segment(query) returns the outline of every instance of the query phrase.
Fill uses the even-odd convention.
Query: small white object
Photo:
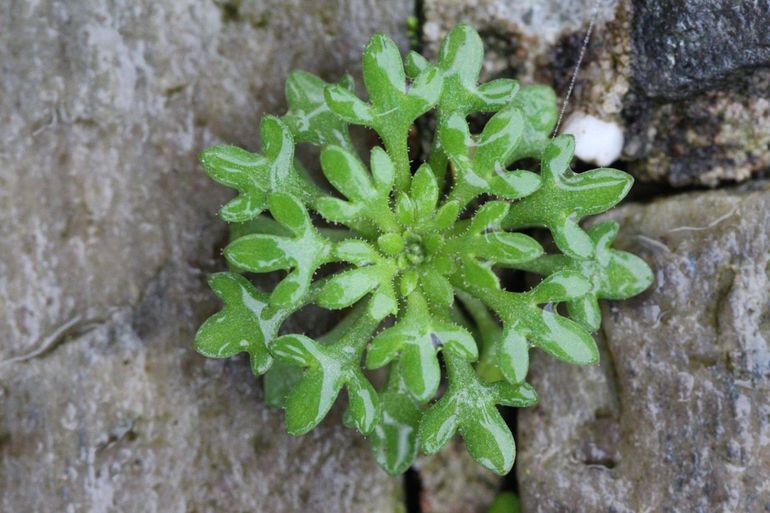
[[[577,111],[570,115],[563,126],[562,133],[571,134],[575,137],[575,156],[581,160],[593,163],[599,166],[606,166],[618,159],[622,151],[624,140],[623,132],[620,126],[613,122],[607,122],[582,112]]]
[[[437,41],[440,39],[441,31],[439,26],[437,22],[431,21],[427,21],[423,26],[423,33],[426,38],[430,41]]]

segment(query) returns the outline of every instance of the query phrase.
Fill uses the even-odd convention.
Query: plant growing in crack
[[[286,88],[289,110],[282,118],[267,116],[261,122],[262,154],[256,154],[231,146],[215,146],[202,153],[201,162],[211,178],[241,193],[221,209],[221,217],[238,228],[224,252],[232,270],[210,276],[210,284],[225,306],[201,326],[194,345],[202,354],[220,359],[247,352],[255,375],[265,375],[267,401],[285,408],[286,428],[294,436],[309,432],[325,417],[344,387],[348,399],[344,422],[370,438],[376,460],[388,473],[399,474],[411,465],[420,447],[428,455],[437,452],[458,432],[475,461],[501,475],[511,470],[515,456],[514,440],[497,406],[526,407],[538,401],[535,390],[526,382],[529,349],[536,347],[564,361],[584,365],[598,362],[598,350],[590,333],[600,326],[599,298],[622,299],[638,294],[651,283],[651,271],[639,257],[610,248],[619,226],[607,221],[583,231],[580,220],[613,207],[627,194],[633,179],[619,170],[603,168],[576,174],[569,170],[574,148],[572,136],[549,137],[556,121],[556,98],[551,88],[504,79],[478,84],[483,55],[481,39],[469,25],[459,25],[445,37],[436,65],[412,51],[404,61],[392,39],[376,34],[363,51],[363,75],[368,101],[358,98],[350,76],[333,85],[301,70],[291,73]],[[310,304],[346,313],[339,325],[317,340],[280,329],[289,317]],[[416,120],[435,109],[437,129],[429,157],[413,169],[406,139]],[[313,182],[293,154],[298,142],[319,146],[321,170],[335,191],[329,191]],[[378,134],[383,145],[372,149],[367,167],[355,149],[347,130],[350,124],[367,126]],[[495,271],[506,267],[546,276],[526,292],[506,291]],[[269,292],[258,289],[243,273],[286,272],[285,277]],[[557,253],[546,254],[540,243],[520,230],[540,226],[551,232]],[[466,117],[479,112],[492,114],[480,133],[472,134]],[[540,173],[511,167],[525,159],[539,159]],[[388,369],[379,391],[370,381],[371,369]],[[318,272],[329,263],[335,272]]]

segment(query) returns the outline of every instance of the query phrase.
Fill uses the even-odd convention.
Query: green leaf
[[[514,153],[522,134],[524,127],[523,115],[517,107],[509,106],[496,113],[487,123],[478,138],[474,160],[475,165],[480,169],[501,169],[510,164],[510,158]]]
[[[384,331],[373,340],[367,352],[366,364],[369,369],[382,367],[398,357],[398,371],[406,389],[418,403],[424,403],[436,394],[440,380],[440,369],[436,353],[443,348],[456,354],[469,361],[475,360],[478,356],[476,344],[469,332],[457,325],[437,317],[428,310],[428,305],[419,293],[412,293],[408,298],[407,311],[402,320]]]
[[[399,254],[404,250],[405,244],[404,240],[399,234],[393,233],[387,233],[380,236],[377,241],[378,246],[383,253],[389,256],[395,256]]]
[[[329,221],[343,223],[351,227],[357,227],[363,219],[381,231],[393,231],[396,227],[396,221],[389,207],[389,196],[394,177],[393,164],[385,151],[380,148],[373,148],[371,155],[372,175],[366,169],[356,154],[337,146],[328,146],[321,152],[321,163],[324,174],[332,185],[347,198],[347,201],[329,197],[320,198],[316,204],[317,211]]]
[[[466,204],[479,195],[485,193],[499,196],[511,200],[529,196],[541,187],[541,180],[539,176],[529,171],[523,170],[508,171],[506,169],[513,161],[525,127],[524,119],[518,107],[512,104],[498,112],[489,120],[481,134],[476,139],[471,135],[463,115],[455,112],[439,124],[438,135],[442,147],[453,164],[454,184],[450,199]]]
[[[410,51],[407,55],[404,65],[407,77],[414,79],[427,68],[431,65],[428,60],[417,52]]]
[[[456,220],[460,211],[460,204],[456,201],[446,201],[437,211],[432,222],[434,230],[439,231],[447,230]]]
[[[454,291],[448,279],[436,270],[431,267],[427,267],[421,271],[420,285],[428,301],[440,307],[447,308],[451,306],[454,301]]]
[[[267,162],[265,158],[234,146],[220,145],[206,149],[200,156],[201,164],[212,179],[222,184],[240,191],[241,195],[231,201],[221,209],[220,214],[225,221],[236,222],[245,221],[256,217],[266,208],[267,172]]]
[[[327,87],[325,97],[330,109],[343,119],[351,123],[367,126],[373,129],[378,133],[394,163],[395,169],[395,182],[398,189],[404,191],[408,185],[410,173],[408,149],[406,143],[409,129],[415,120],[434,106],[441,94],[442,76],[435,67],[428,65],[415,76],[410,86],[407,85],[403,62],[397,46],[390,38],[382,34],[375,34],[365,47],[362,63],[364,83],[368,93],[370,104],[365,103],[349,91],[337,86]]]
[[[586,216],[601,213],[612,207],[625,197],[633,182],[632,176],[618,170],[603,168],[576,174],[568,168],[574,152],[574,138],[570,135],[557,136],[547,147],[543,155],[542,168],[543,185],[537,191],[511,206],[506,225],[513,228],[529,226],[544,226],[550,230],[559,249],[570,257],[587,259],[593,256],[593,245],[590,238],[578,225],[579,220]]]
[[[295,170],[293,164],[294,142],[288,127],[277,118],[268,116],[261,121],[261,135],[264,155],[254,154],[233,146],[222,145],[209,148],[201,154],[200,159],[202,165],[211,178],[240,192],[239,196],[223,207],[219,214],[228,222],[243,222],[254,218],[267,208],[268,195],[272,192],[287,192],[307,202],[318,195],[318,189],[302,175]]]
[[[487,511],[487,513],[521,513],[521,511],[518,498],[514,492],[501,492],[495,499],[493,503]]]
[[[583,297],[590,289],[591,283],[578,272],[563,271],[550,276],[529,292],[521,293],[508,292],[462,277],[454,277],[455,285],[464,289],[493,309],[502,321],[504,327],[503,334],[496,342],[492,350],[502,374],[511,383],[519,383],[525,374],[528,361],[524,361],[522,354],[525,350],[523,339],[559,358],[573,364],[592,364],[598,362],[598,351],[595,341],[581,325],[554,312],[551,304]],[[540,308],[538,304],[547,304],[546,308]]]
[[[382,413],[380,421],[370,435],[371,444],[376,461],[389,475],[398,475],[407,470],[415,460],[418,451],[417,432],[422,413],[419,407],[405,390],[395,369],[391,373],[387,388],[380,396],[380,402],[382,406]]]
[[[316,300],[318,305],[330,309],[341,309],[353,305],[368,294],[372,294],[372,306],[378,309],[378,314],[382,318],[390,314],[395,314],[397,309],[396,293],[393,284],[394,277],[397,271],[395,264],[389,259],[378,258],[373,264],[344,271],[333,276],[323,285]]]
[[[448,389],[442,397],[425,412],[419,428],[419,442],[426,454],[433,454],[443,447],[456,432],[460,433],[471,456],[483,466],[501,475],[506,474],[512,467],[515,457],[515,447],[513,436],[497,410],[496,404],[514,404],[521,406],[533,404],[537,399],[532,388],[525,384],[516,386],[505,383],[484,384],[478,377],[469,363],[450,353],[445,357],[448,373]]]
[[[302,369],[292,365],[283,361],[276,360],[264,375],[263,387],[266,404],[272,407],[284,407],[288,396],[292,389],[295,387],[302,377]]]
[[[612,245],[618,232],[619,226],[615,221],[605,221],[590,227],[586,235],[590,238],[593,257],[589,259],[575,258],[562,255],[545,255],[529,262],[518,263],[514,267],[544,275],[548,275],[562,271],[573,271],[590,280],[590,289],[584,296],[574,298],[566,304],[570,317],[591,331],[596,331],[600,327],[601,317],[598,300],[603,299],[620,300],[635,296],[649,287],[653,280],[653,275],[648,265],[640,258],[629,253],[613,249]]]
[[[630,253],[613,249],[612,245],[618,233],[619,225],[613,221],[607,221],[597,224],[587,231],[595,245],[595,261],[601,270],[600,272],[594,267],[578,269],[588,276],[596,276],[595,289],[598,298],[603,299],[622,300],[638,295],[649,287],[653,281],[653,274],[650,268],[644,260]],[[588,274],[589,270],[594,272]]]
[[[460,271],[461,286],[467,287],[473,284],[473,286],[482,289],[491,289],[489,290],[499,289],[499,282],[497,277],[491,269],[489,264],[483,264],[470,256],[463,256],[461,260]]]
[[[483,466],[501,475],[507,474],[512,467],[516,452],[514,439],[509,429],[493,404],[488,403],[473,409],[474,420],[464,423],[462,435],[467,449],[473,458]]]
[[[324,89],[330,85],[312,73],[296,70],[290,73],[286,83],[286,96],[289,109],[282,119],[289,129],[297,142],[308,142],[318,146],[336,145],[352,150],[353,146],[349,136],[347,123],[329,109],[324,96]],[[347,75],[339,82],[339,87],[352,91],[352,78]]]
[[[494,383],[493,388],[496,390],[499,404],[512,407],[521,408],[532,406],[538,402],[538,396],[534,388],[529,383],[522,383],[513,385],[504,382]]]
[[[522,334],[510,329],[506,329],[503,333],[495,352],[497,364],[502,374],[508,382],[517,384],[523,382],[526,378],[528,372],[529,362],[529,344],[526,338]]]
[[[511,264],[533,260],[542,254],[543,250],[539,243],[527,235],[500,231],[491,231],[475,237],[471,240],[464,239],[473,244],[474,252],[477,256],[496,263]]]
[[[594,364],[598,362],[599,358],[598,349],[594,340],[580,325],[570,320],[548,311],[542,311],[542,324],[534,335],[537,346],[558,358],[569,363],[581,365]]]
[[[255,375],[265,373],[272,363],[272,359],[266,347],[276,335],[281,324],[286,316],[286,312],[267,312],[267,295],[260,292],[243,277],[237,274],[224,272],[211,275],[209,279],[210,287],[224,303],[224,308],[219,312],[208,319],[199,329],[195,338],[195,349],[205,356],[216,358],[227,358],[241,352],[248,352],[250,359],[252,371]]]
[[[364,266],[376,263],[381,259],[374,247],[362,240],[354,239],[346,239],[336,243],[334,250],[335,258],[340,261],[354,264],[357,266]]]
[[[339,309],[348,307],[379,286],[381,282],[381,270],[375,266],[369,266],[349,270],[338,274],[331,278],[322,288],[318,298],[319,305],[331,309]]]
[[[375,114],[370,106],[356,96],[355,93],[340,85],[328,86],[325,90],[325,100],[330,110],[341,119],[349,123],[360,125],[370,126],[374,122]]]
[[[542,151],[548,143],[556,124],[558,112],[556,95],[552,88],[544,85],[534,84],[522,87],[513,99],[513,104],[523,111],[526,126],[522,134],[522,138],[515,154],[513,160],[532,157],[540,158]]]
[[[380,403],[378,395],[369,381],[365,378],[361,372],[352,372],[347,381],[347,387],[349,399],[349,407],[348,412],[354,426],[360,433],[369,433],[374,429],[380,414]]]
[[[414,205],[416,222],[421,223],[429,219],[433,214],[437,204],[439,192],[435,176],[431,170],[429,165],[423,164],[414,175],[412,179],[409,195]]]
[[[493,111],[509,104],[519,91],[519,85],[517,81],[510,79],[498,79],[479,85],[476,94],[480,104],[477,107],[479,111]]]
[[[287,432],[293,435],[303,435],[320,423],[327,414],[343,386],[347,388],[349,400],[349,415],[355,427],[364,434],[370,433],[378,423],[381,410],[377,394],[360,370],[360,357],[366,343],[379,323],[364,310],[360,309],[350,315],[353,319],[346,324],[343,329],[328,335],[335,340],[329,344],[321,344],[303,335],[294,334],[281,336],[271,344],[270,350],[274,358],[306,369],[300,380],[288,395],[285,402]]]
[[[292,270],[274,290],[270,297],[271,305],[282,307],[292,307],[300,304],[307,293],[315,271],[323,264],[332,261],[332,243],[319,234],[312,224],[305,207],[295,198],[287,194],[275,193],[270,196],[270,210],[274,217],[295,236],[291,237],[263,234],[246,235],[232,242],[225,248],[225,255],[228,261],[239,268],[248,271],[262,273],[278,270]]]
[[[591,284],[589,280],[580,273],[572,271],[563,271],[553,274],[546,278],[532,290],[529,294],[536,304],[540,304],[561,302],[578,298],[584,296],[591,288]]]
[[[328,146],[321,152],[321,164],[325,175],[332,185],[349,199],[361,201],[369,196],[374,189],[369,173],[356,155],[338,146]]]
[[[455,116],[457,121],[463,121],[471,112],[491,112],[500,110],[510,103],[520,89],[516,80],[504,79],[496,80],[479,86],[478,82],[483,60],[483,45],[477,32],[470,25],[460,24],[447,35],[440,48],[438,67],[443,79],[442,92],[437,104],[439,132],[446,124],[450,116]],[[447,162],[444,138],[438,137],[434,139],[429,161],[440,183],[443,183]],[[418,58],[410,58],[408,68],[416,68],[422,63]]]
[[[457,400],[447,395],[445,395],[425,412],[420,422],[418,433],[418,441],[424,452],[429,455],[434,454],[446,445],[452,437],[456,433],[460,420],[461,411],[457,404]]]
[[[400,53],[394,42],[387,36],[383,34],[377,34],[370,39],[365,48],[363,56],[363,66],[364,82],[371,102],[376,105],[382,105],[399,106],[405,91],[406,78]]]
[[[487,112],[496,110],[508,104],[518,91],[518,84],[515,80],[502,79],[478,86],[479,77],[483,61],[483,46],[480,36],[469,24],[459,24],[449,32],[440,47],[438,66],[443,76],[444,86],[438,105],[440,115],[457,112],[464,117],[473,112]]]
[[[596,294],[587,294],[581,298],[567,302],[567,310],[570,317],[587,329],[593,332],[598,330],[601,325],[601,312]]]
[[[486,230],[491,229],[495,230],[500,228],[500,224],[508,212],[509,206],[506,202],[498,201],[490,201],[481,206],[472,219],[467,231],[473,235],[477,235]]]
[[[286,415],[285,419],[287,432],[292,435],[299,436],[308,432],[320,423],[329,411],[343,385],[342,379],[338,370],[334,367],[329,368],[333,362],[326,361],[323,367],[319,366],[306,371],[301,379],[288,396],[285,405]]]

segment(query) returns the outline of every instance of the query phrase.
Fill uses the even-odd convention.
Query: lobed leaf
[[[569,257],[587,259],[593,256],[593,244],[590,238],[578,225],[579,220],[588,215],[601,213],[618,203],[628,192],[633,182],[632,176],[617,170],[604,168],[577,174],[568,169],[574,152],[574,138],[570,135],[563,135],[555,138],[545,149],[542,162],[542,172],[543,184],[537,191],[511,206],[506,225],[512,228],[531,226],[544,226],[550,230],[559,249]]]
[[[243,277],[233,273],[223,272],[212,275],[209,279],[209,285],[215,293],[224,303],[224,308],[208,319],[199,329],[195,337],[195,349],[205,356],[216,358],[227,358],[244,351],[249,354],[252,371],[256,376],[266,372],[272,364],[272,359],[266,347],[276,335],[281,323],[286,316],[285,312],[268,311],[268,296],[259,291]]]
[[[469,361],[476,360],[478,356],[475,341],[467,330],[449,321],[437,317],[434,313],[429,311],[427,303],[420,293],[412,292],[407,299],[407,310],[402,320],[384,331],[373,340],[367,352],[366,364],[369,369],[379,368],[398,358],[397,368],[405,388],[418,403],[424,403],[436,394],[440,379],[440,369],[436,353],[443,349],[450,351]]]
[[[225,256],[231,264],[246,271],[262,273],[278,270],[292,270],[273,291],[270,297],[270,304],[279,307],[290,308],[299,305],[309,290],[314,273],[323,264],[332,261],[332,243],[318,233],[313,226],[306,209],[294,196],[276,192],[270,196],[270,210],[276,220],[291,232],[293,237],[263,234],[253,234],[244,236],[230,243],[225,249]]]
[[[447,34],[439,50],[438,66],[443,76],[444,87],[437,106],[440,116],[447,113],[459,113],[464,117],[473,112],[487,112],[496,110],[508,104],[518,91],[518,84],[515,80],[501,79],[479,86],[478,82],[483,60],[483,44],[478,34],[469,24],[459,24]],[[419,68],[423,63],[416,57],[410,57],[411,68]]]
[[[506,167],[513,162],[525,128],[524,119],[519,108],[512,104],[497,112],[488,122],[480,135],[475,138],[471,135],[463,115],[455,112],[439,125],[438,134],[442,149],[447,155],[452,164],[454,184],[450,198],[465,204],[481,194],[486,193],[512,200],[529,196],[541,187],[541,178],[536,174],[526,170],[507,171]]]
[[[379,322],[364,310],[360,309],[350,315],[352,319],[341,329],[328,335],[335,340],[327,344],[322,344],[302,335],[297,334],[285,335],[275,340],[270,348],[272,355],[282,361],[305,369],[304,373],[287,397],[285,403],[287,432],[294,435],[304,434],[320,423],[331,408],[343,386],[347,388],[349,401],[348,413],[354,427],[364,434],[370,433],[378,423],[381,411],[378,397],[373,387],[363,375],[360,368],[360,359],[364,346]]]
[[[294,168],[294,142],[289,128],[279,119],[271,116],[265,116],[260,126],[263,150],[264,155],[254,154],[233,146],[224,145],[214,146],[201,153],[200,160],[202,165],[211,178],[222,184],[237,190],[241,194],[222,208],[220,214],[227,222],[242,222],[253,219],[266,209],[269,195],[273,192],[289,193],[306,202],[318,195],[318,189]]]
[[[534,272],[544,275],[548,275],[562,271],[572,271],[590,279],[590,290],[583,296],[567,301],[567,307],[570,317],[592,332],[600,328],[601,314],[598,303],[598,299],[611,299],[616,300],[625,299],[637,295],[649,287],[653,280],[652,272],[647,264],[640,258],[630,253],[613,249],[612,245],[618,233],[619,225],[614,221],[605,221],[588,228],[587,235],[591,242],[593,256],[589,259],[575,258],[564,255],[544,255],[532,261],[516,264],[517,268]]]
[[[325,96],[329,108],[342,119],[348,122],[370,127],[378,133],[394,162],[396,173],[396,186],[402,191],[406,189],[409,181],[409,158],[406,143],[409,129],[417,118],[432,108],[438,100],[442,89],[442,75],[435,67],[428,65],[417,74],[410,85],[407,84],[403,62],[397,46],[390,38],[382,34],[377,34],[370,39],[364,50],[362,65],[365,86],[368,93],[370,103],[363,102],[351,92],[339,86],[331,86],[326,89]]]
[[[330,85],[314,74],[299,70],[295,70],[290,73],[286,83],[285,92],[289,109],[282,119],[291,132],[296,142],[308,142],[318,146],[336,145],[352,150],[353,146],[348,131],[348,124],[342,119],[331,111],[324,96],[324,90]],[[344,90],[353,91],[353,78],[346,74],[337,85]]]
[[[418,449],[417,432],[422,413],[419,407],[412,398],[403,388],[399,381],[399,377],[396,370],[391,370],[392,376],[386,389],[380,396],[380,403],[382,407],[381,419],[370,435],[373,453],[378,464],[390,475],[397,475],[406,471],[413,463],[417,455]]]
[[[396,221],[389,207],[389,198],[394,178],[393,164],[385,151],[377,147],[371,151],[371,175],[354,153],[337,146],[328,146],[321,152],[321,164],[324,174],[332,185],[345,196],[346,200],[329,197],[321,197],[316,204],[317,211],[329,221],[341,223],[361,229],[362,220],[384,232],[395,230]]]
[[[537,399],[533,389],[527,384],[515,386],[505,383],[486,384],[481,381],[468,362],[450,353],[445,359],[448,371],[448,389],[441,398],[425,412],[419,428],[419,442],[426,454],[433,454],[443,447],[456,432],[460,433],[471,456],[481,465],[501,475],[505,474],[511,469],[515,456],[515,446],[513,436],[497,410],[496,404],[515,404],[520,407],[528,406],[535,403]]]

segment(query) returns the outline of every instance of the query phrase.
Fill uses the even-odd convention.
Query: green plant
[[[395,43],[381,33],[372,37],[363,54],[363,78],[369,101],[358,98],[350,76],[330,85],[310,73],[294,71],[285,87],[290,110],[281,118],[266,116],[261,123],[262,154],[256,154],[231,146],[215,146],[202,153],[201,161],[210,177],[240,193],[221,209],[221,218],[234,224],[233,239],[223,252],[232,270],[212,275],[209,283],[225,305],[198,330],[195,348],[204,355],[221,358],[247,352],[255,375],[264,374],[267,401],[284,407],[287,431],[299,436],[322,421],[343,388],[348,392],[344,422],[370,438],[377,462],[389,473],[400,473],[410,466],[419,448],[434,454],[457,432],[477,462],[500,474],[510,471],[515,455],[514,440],[496,406],[525,407],[538,401],[535,391],[526,381],[529,348],[535,346],[571,364],[594,364],[599,357],[591,332],[599,327],[598,298],[620,299],[638,294],[652,282],[648,266],[634,255],[610,249],[618,224],[606,221],[583,231],[579,220],[611,208],[627,194],[633,178],[617,169],[601,169],[575,174],[569,168],[575,146],[572,136],[549,137],[556,120],[556,98],[551,88],[502,79],[478,85],[483,55],[481,39],[471,27],[461,24],[445,37],[436,66],[412,51],[404,64]],[[317,340],[295,333],[283,333],[280,328],[289,316],[310,304],[347,313],[337,327]],[[407,140],[416,120],[435,108],[437,129],[428,160],[413,171]],[[320,166],[335,194],[314,183],[293,155],[297,142],[320,146]],[[516,292],[503,289],[494,268],[526,270],[547,276],[529,291]],[[372,148],[368,168],[357,154],[347,130],[350,124],[367,126],[378,134],[384,146]],[[550,232],[560,253],[546,255],[536,239],[515,230],[545,226]],[[270,293],[258,289],[242,274],[275,272],[288,273]],[[479,134],[472,134],[466,117],[479,112],[492,114]],[[389,369],[383,386],[377,391],[362,369]],[[541,173],[508,167],[526,159],[540,159]],[[440,357],[446,370],[446,387],[440,395],[442,376]],[[565,302],[569,319],[555,305]]]
[[[487,513],[519,513],[521,511],[518,498],[516,494],[511,492],[501,492],[487,511]]]

